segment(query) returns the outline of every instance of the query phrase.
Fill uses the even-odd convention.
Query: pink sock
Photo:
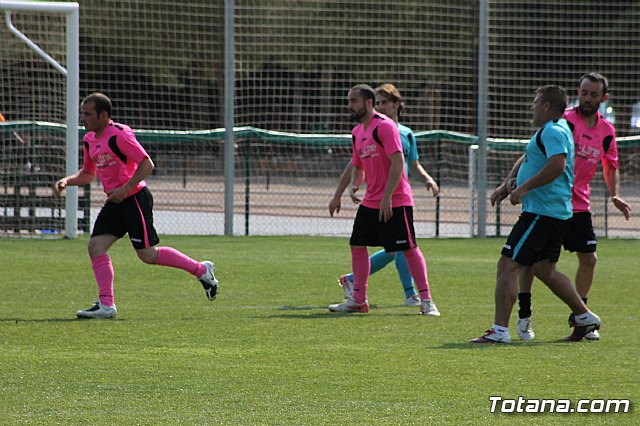
[[[177,250],[170,247],[159,247],[156,265],[167,266],[184,270],[198,278],[205,273],[206,269],[202,264],[189,257]]]
[[[410,272],[414,280],[416,286],[419,291],[421,299],[431,299],[429,284],[427,274],[427,269],[426,262],[422,253],[419,248],[416,246],[405,251],[404,252]]]
[[[361,304],[366,301],[366,297],[368,281],[368,277],[370,272],[370,262],[367,247],[357,247],[351,246],[352,260],[352,266],[354,285],[354,298],[357,304]]]
[[[114,272],[110,257],[106,253],[101,255],[90,258],[99,290],[99,302],[106,306],[114,306],[114,293],[113,289],[114,279]]]

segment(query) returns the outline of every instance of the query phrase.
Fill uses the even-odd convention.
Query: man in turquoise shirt
[[[571,201],[573,180],[574,147],[572,133],[563,117],[567,102],[565,91],[557,86],[545,86],[537,89],[532,109],[534,125],[540,127],[528,143],[524,156],[516,162],[510,176],[517,174],[514,187],[507,185],[504,193],[492,195],[492,204],[509,196],[512,205],[523,204],[522,213],[504,245],[498,262],[495,295],[495,317],[493,326],[482,337],[471,339],[470,343],[511,343],[508,326],[512,310],[517,298],[517,288],[518,273],[525,267],[533,267],[534,274],[569,306],[575,315],[573,336],[581,338],[586,334],[600,327],[600,318],[587,309],[568,277],[555,269],[559,256],[563,234],[573,213]]]

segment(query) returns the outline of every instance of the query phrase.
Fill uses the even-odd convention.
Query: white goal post
[[[79,76],[79,4],[75,2],[53,2],[0,0],[0,7],[5,13],[5,21],[9,31],[21,40],[62,74],[66,76],[66,168],[67,174],[76,173],[78,166]],[[66,18],[66,68],[61,65],[39,47],[13,25],[11,12],[43,12],[64,14]],[[65,238],[76,238],[78,230],[78,196],[77,187],[68,187],[66,197]]]

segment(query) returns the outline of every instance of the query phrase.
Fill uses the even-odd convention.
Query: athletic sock
[[[158,265],[171,267],[184,270],[198,278],[206,272],[206,268],[200,262],[196,261],[188,256],[173,248],[169,247],[158,247],[158,254],[156,264]]]
[[[368,283],[368,278],[370,271],[370,263],[367,247],[355,247],[351,246],[352,262],[352,267],[354,279],[354,286],[353,284],[355,302],[362,305],[366,300],[367,287]]]
[[[114,292],[113,288],[114,282],[114,272],[111,260],[108,254],[105,253],[91,258],[91,261],[99,291],[99,300],[102,305],[109,307],[114,306]]]
[[[520,319],[527,318],[531,317],[532,313],[531,308],[531,293],[520,292],[522,293],[518,293],[519,310],[518,313]]]
[[[403,252],[397,252],[395,256],[395,263],[402,286],[405,294],[405,298],[417,295],[414,287],[414,282],[410,272],[406,258]]]
[[[501,326],[494,324],[493,324],[492,328],[495,333],[498,337],[503,337],[509,334],[509,329],[510,328]]]
[[[407,261],[411,276],[414,278],[416,286],[418,289],[421,299],[431,299],[429,284],[427,274],[427,269],[426,262],[423,255],[418,246],[416,246],[407,250],[403,251]]]
[[[381,250],[370,256],[370,275],[372,275],[384,268],[388,264],[393,261],[395,257],[394,253],[388,253],[384,250]]]
[[[393,253],[388,253],[384,250],[380,250],[369,257],[370,263],[370,270],[369,275],[372,275],[384,268],[387,264],[394,260],[395,257]],[[353,272],[347,275],[349,282],[354,283]]]

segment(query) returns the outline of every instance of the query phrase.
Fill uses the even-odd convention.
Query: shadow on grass
[[[297,319],[337,318],[367,317],[371,316],[390,316],[396,317],[417,316],[416,312],[413,311],[404,313],[393,312],[383,313],[384,307],[375,305],[370,305],[371,310],[376,310],[374,315],[370,311],[369,314],[357,313],[332,312],[328,311],[327,305],[317,306],[295,306],[285,305],[277,308],[277,310],[286,311],[308,311],[323,310],[323,312],[319,312],[306,314],[286,314],[286,313],[271,315],[266,315],[270,318]],[[264,318],[265,316],[260,316]]]
[[[566,345],[579,344],[579,342],[568,341],[563,339],[559,339],[557,340],[528,342],[520,341],[514,341],[510,343],[496,343],[492,344],[488,343],[470,343],[465,341],[461,342],[450,342],[442,344],[438,349],[477,349],[504,348],[515,347],[519,348],[530,347],[536,347],[561,344]]]
[[[0,318],[0,323],[13,323],[17,324],[22,323],[51,323],[74,322],[105,322],[102,320],[79,319],[75,318],[54,318],[46,319],[48,318],[40,319],[34,319],[12,318]],[[109,319],[108,322],[123,321],[119,319]]]

